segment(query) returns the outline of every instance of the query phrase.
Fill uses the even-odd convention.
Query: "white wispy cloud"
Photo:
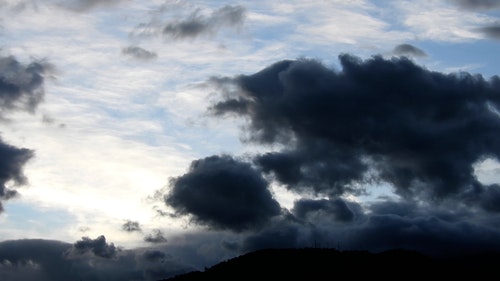
[[[477,12],[470,12],[464,11],[446,1],[398,1],[395,6],[401,11],[400,19],[405,26],[420,40],[431,40],[445,42],[461,42],[482,39],[484,36],[473,30],[484,24],[490,23],[496,19],[485,14]]]

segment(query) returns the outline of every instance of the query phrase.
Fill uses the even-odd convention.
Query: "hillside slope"
[[[201,272],[197,271],[177,276],[166,280],[170,281],[191,280],[232,280],[265,279],[292,280],[334,280],[341,276],[348,276],[352,278],[363,277],[380,277],[392,280],[410,278],[461,277],[465,275],[477,278],[486,277],[490,279],[500,276],[498,269],[500,265],[500,254],[494,253],[465,256],[459,258],[435,259],[420,254],[416,252],[401,250],[394,250],[377,253],[372,253],[364,251],[340,251],[332,249],[305,248],[307,249],[270,249],[253,252],[222,262]]]

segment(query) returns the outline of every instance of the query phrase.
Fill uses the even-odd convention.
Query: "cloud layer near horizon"
[[[67,280],[157,280],[170,277],[174,275],[186,272],[193,269],[176,260],[161,250],[146,249],[126,250],[118,252],[114,251],[111,259],[109,248],[113,243],[107,244],[104,235],[95,239],[85,238],[73,244],[57,241],[37,239],[29,239],[0,242],[0,275],[2,279],[8,281],[12,280],[41,281]],[[90,250],[89,254],[82,254],[79,250]]]

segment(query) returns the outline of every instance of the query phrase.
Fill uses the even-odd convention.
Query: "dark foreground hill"
[[[433,280],[438,277],[449,279],[454,278],[473,278],[473,280],[499,280],[500,274],[500,253],[487,253],[449,258],[432,258],[412,251],[394,250],[377,253],[372,253],[364,251],[340,251],[333,249],[305,248],[307,249],[271,249],[255,251],[220,263],[203,271],[196,271],[174,277],[166,280],[170,281],[191,280],[266,280],[270,279],[281,280],[337,280],[341,277],[358,278],[358,277],[383,278],[387,280],[400,280],[422,278]]]

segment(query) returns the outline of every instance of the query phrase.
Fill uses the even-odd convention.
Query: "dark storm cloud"
[[[344,200],[339,198],[330,200],[324,199],[317,200],[309,199],[303,199],[296,201],[292,210],[292,213],[300,219],[305,219],[310,216],[330,217],[336,221],[347,222],[353,220],[354,216],[353,212],[348,207]]]
[[[4,118],[6,113],[14,111],[23,111],[34,112],[37,107],[44,97],[44,92],[43,85],[45,75],[50,73],[53,69],[51,65],[43,61],[37,61],[27,64],[23,64],[11,56],[0,56],[0,118]]]
[[[113,243],[108,244],[104,235],[102,235],[94,239],[87,237],[82,237],[82,239],[74,243],[73,247],[76,253],[81,253],[92,252],[96,256],[104,258],[111,258],[115,257],[117,253],[121,249],[116,248]]]
[[[155,59],[158,57],[156,53],[149,51],[137,46],[130,46],[122,49],[122,54],[141,60],[146,60],[144,61]]]
[[[239,248],[239,243],[238,243],[234,241],[222,241],[221,244],[222,248],[225,249],[232,251],[237,251]]]
[[[371,212],[365,216],[364,220],[355,224],[350,228],[345,230],[344,235],[338,235],[339,239],[343,241],[346,246],[375,251],[398,248],[413,250],[435,256],[450,256],[489,251],[500,251],[500,232],[498,228],[491,226],[499,224],[499,217],[476,213],[451,206],[443,208],[430,206],[420,206],[416,203],[402,202],[383,202],[370,208]]]
[[[485,210],[493,212],[500,212],[500,185],[498,184],[494,184],[485,187],[479,197],[478,200],[479,203]]]
[[[16,111],[25,111],[33,113],[44,97],[44,91],[43,86],[45,75],[51,73],[53,68],[49,63],[42,61],[35,61],[25,65],[12,56],[0,56],[0,121],[7,119],[6,114]],[[23,173],[23,168],[27,161],[34,156],[34,152],[28,149],[15,147],[5,143],[0,138],[0,213],[3,209],[1,201],[6,200],[16,195],[16,191],[12,189],[7,188],[7,184],[20,185],[25,184],[27,180]]]
[[[386,182],[394,186],[398,194],[406,197],[417,196],[434,199],[478,195],[486,188],[476,180],[473,169],[475,163],[487,157],[500,159],[500,119],[497,112],[500,107],[500,78],[495,76],[488,80],[479,75],[473,75],[465,72],[448,74],[431,71],[417,65],[405,57],[397,57],[387,60],[379,56],[364,60],[343,53],[339,58],[342,67],[341,71],[332,70],[315,60],[280,61],[253,75],[242,75],[232,78],[213,78],[212,82],[219,88],[222,100],[211,106],[211,112],[217,116],[228,114],[247,117],[249,121],[245,137],[247,141],[263,144],[282,144],[285,149],[256,156],[255,161],[264,172],[291,189],[335,196],[347,191],[356,192],[363,183]]]
[[[228,229],[236,231],[240,231],[257,226],[265,222],[270,218],[280,213],[280,206],[273,198],[268,188],[268,184],[261,174],[248,163],[236,159],[227,155],[213,156],[193,161],[187,173],[171,180],[171,190],[165,197],[165,202],[174,208],[178,215],[190,215],[195,222],[217,229]]]
[[[294,248],[317,247],[326,247],[333,248],[339,246],[339,237],[350,231],[355,226],[362,225],[365,220],[365,211],[357,203],[344,200],[344,199],[337,198],[332,200],[320,199],[316,200],[310,199],[302,199],[295,201],[294,206],[290,213],[283,212],[282,216],[275,217],[272,221],[258,231],[249,234],[244,237],[239,246],[239,251],[246,252],[269,248]]]
[[[27,161],[33,157],[34,153],[32,150],[12,146],[5,143],[0,139],[0,212],[3,212],[2,200],[7,200],[17,195],[16,191],[8,187],[7,183],[11,182],[16,185],[20,185],[25,184],[27,180],[23,172],[23,168]]]
[[[64,252],[71,248],[71,244],[56,241],[36,240],[16,240],[12,241],[6,241],[0,242],[0,276],[2,276],[2,280],[8,281],[21,280],[69,280],[71,276],[71,269],[66,266],[61,266],[67,263],[64,257]]]
[[[74,249],[71,244],[62,242],[36,239],[25,239],[0,242],[0,277],[2,281],[43,281],[66,280],[88,280],[92,281],[107,280],[111,281],[132,280],[160,280],[193,270],[193,268],[185,265],[176,260],[169,255],[155,249],[139,249],[122,251],[113,259],[104,259],[91,255],[74,255]]]
[[[258,231],[250,233],[243,239],[240,246],[240,250],[243,252],[256,251],[254,250],[273,248],[295,248],[310,247],[314,245],[314,241],[311,237],[311,225],[302,221],[298,220],[288,213],[281,216],[273,218],[273,220],[263,228]]]
[[[343,150],[334,147],[329,143],[322,140],[312,140],[311,143],[298,144],[295,149],[286,149],[279,152],[271,152],[256,156],[255,161],[261,168],[264,173],[268,174],[272,174],[275,179],[284,184],[289,188],[306,193],[312,191],[316,193],[324,193],[330,196],[336,196],[348,191],[353,192],[358,192],[350,185],[353,180],[362,180],[363,174],[367,171],[367,167],[362,161],[359,155],[349,154],[353,151]]]
[[[488,37],[494,39],[500,40],[500,23],[496,23],[498,24],[487,26],[483,26],[485,27],[478,28],[478,31],[482,33]]]
[[[483,9],[481,10],[495,9],[500,8],[500,2],[497,0],[452,0],[455,2],[460,6],[466,9],[474,10],[478,10]]]
[[[426,57],[427,55],[424,51],[410,44],[401,44],[396,46],[393,50],[393,54],[400,56],[420,57]]]
[[[150,243],[166,243],[167,241],[167,237],[166,239],[162,231],[158,229],[156,229],[150,234],[149,234],[144,237],[144,241]]]
[[[122,226],[122,230],[128,232],[141,232],[142,230],[139,223],[140,222],[127,220]]]
[[[156,250],[147,250],[143,255],[144,260],[151,261],[155,261],[162,260],[168,257],[164,252]]]
[[[232,6],[228,5],[214,11],[208,15],[203,15],[199,9],[195,11],[186,19],[170,22],[164,26],[162,31],[163,35],[176,39],[193,38],[203,35],[212,35],[218,32],[220,28],[227,27],[233,28],[242,24],[244,19],[245,9],[241,6]]]
[[[283,225],[279,227],[270,228],[266,228],[262,231],[256,234],[252,235],[245,239],[241,247],[244,252],[248,252],[257,250],[270,248],[274,249],[279,248],[297,248],[305,245],[301,245],[299,242],[301,228],[294,225]]]
[[[337,248],[343,250],[364,250],[376,252],[394,249],[402,249],[418,251],[424,254],[439,257],[463,255],[491,251],[500,251],[500,232],[498,228],[500,217],[492,215],[483,211],[477,212],[472,210],[462,209],[455,203],[443,206],[436,206],[406,201],[385,201],[358,208],[352,208],[353,218],[340,224],[334,219],[318,216],[308,216],[299,221],[281,218],[263,228],[259,232],[251,233],[244,238],[239,249],[243,252],[269,248],[293,248],[314,247]]]
[[[142,268],[144,279],[149,280],[163,280],[167,276],[171,276],[181,274],[195,269],[179,268],[172,256],[163,252],[159,250],[147,249],[141,256],[137,255],[136,259],[141,268]]]

